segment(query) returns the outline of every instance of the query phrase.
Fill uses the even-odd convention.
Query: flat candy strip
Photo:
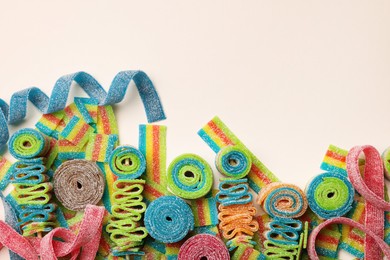
[[[119,133],[118,127],[114,112],[112,106],[98,106],[97,111],[97,118],[96,129],[97,133],[105,134],[107,135],[114,134],[118,135]]]
[[[256,250],[250,246],[246,244],[241,244],[236,250],[231,258],[233,260],[248,260],[246,259],[255,260],[264,260],[267,258],[262,253]]]
[[[390,207],[390,203],[384,200],[384,183],[383,164],[379,152],[374,147],[366,145],[367,146],[354,146],[349,152],[347,158],[347,167],[348,175],[355,188],[366,200],[366,209],[365,224],[368,229],[378,236],[382,238],[384,237],[384,214],[383,210],[389,211]],[[380,259],[381,255],[378,245],[375,242],[374,238],[367,236],[365,238],[365,259]],[[361,174],[359,167],[359,157],[363,152],[365,156],[364,179]]]
[[[346,165],[346,159],[348,152],[349,151],[345,150],[333,145],[330,145],[326,153],[322,163],[320,167],[320,169],[325,171],[328,172],[335,172],[345,176],[347,176]]]
[[[188,232],[194,228],[194,218],[191,209],[185,201],[177,197],[171,196],[163,196],[150,203],[145,213],[144,222],[146,228],[151,236],[157,240],[166,243],[173,243],[182,240],[188,233]]]
[[[308,204],[306,197],[302,190],[295,185],[276,182],[268,185],[261,190],[257,199],[257,203],[261,205],[265,212],[268,213],[271,217],[275,217],[296,218],[302,216],[306,211]]]
[[[213,183],[213,173],[211,168],[208,163],[204,159],[197,155],[193,154],[184,154],[175,158],[171,163],[168,168],[167,176],[168,186],[169,190],[175,194],[175,195],[185,199],[197,199],[204,196],[211,190]]]
[[[167,130],[166,126],[154,125],[139,125],[139,150],[144,154],[146,161],[146,171],[144,175],[146,182],[144,193],[144,197],[148,203],[155,200],[163,195],[167,194],[166,162],[166,140]]]
[[[91,134],[88,143],[86,147],[85,158],[85,159],[98,162],[108,162],[110,154],[111,154],[115,147],[115,145],[118,139],[118,135]]]
[[[191,208],[194,215],[195,224],[195,228],[196,227],[210,226],[210,225],[214,226],[218,224],[218,216],[217,203],[215,198],[211,197],[212,198],[200,198],[195,200],[191,200]]]
[[[181,246],[179,251],[178,260],[196,260],[200,259],[217,260],[229,260],[230,258],[229,253],[226,247],[222,241],[218,238],[214,236],[207,234],[199,234],[190,238]]]
[[[214,117],[211,121],[206,124],[201,130],[199,130],[198,134],[209,146],[216,154],[224,147],[231,145],[237,145],[244,149],[251,156],[252,162],[252,166],[250,171],[248,177],[249,186],[257,193],[264,187],[268,184],[274,182],[278,181],[278,178],[256,157],[249,151],[246,147],[230,130],[218,117]]]
[[[353,200],[354,196],[354,190],[352,185],[347,178],[340,174],[335,172],[328,172],[316,176],[308,185],[306,191],[306,195],[308,200],[309,206],[313,212],[317,214],[320,218],[328,219],[333,217],[337,217],[345,215],[352,207]]]
[[[94,129],[83,120],[83,119],[76,116],[73,116],[62,132],[60,133],[61,137],[69,141],[77,147],[83,147],[87,142],[90,136],[94,131]]]
[[[310,259],[317,260],[319,259],[315,247],[315,243],[318,235],[321,230],[328,225],[335,224],[342,224],[349,225],[353,227],[361,230],[367,234],[365,235],[372,238],[375,242],[379,249],[384,253],[387,258],[390,258],[390,247],[383,240],[383,238],[375,234],[372,230],[361,224],[350,219],[343,217],[334,218],[327,220],[322,223],[312,231],[309,237],[308,246],[308,251]],[[381,259],[381,257],[377,258],[364,258],[367,259]]]
[[[61,110],[56,112],[42,115],[41,119],[35,124],[36,128],[44,134],[52,137],[58,139],[59,131],[57,131],[57,129],[65,115],[64,111]]]
[[[147,75],[141,71],[122,71],[115,76],[107,93],[101,85],[90,75],[84,72],[79,72],[61,77],[55,84],[50,98],[38,88],[34,87],[30,88],[14,93],[12,97],[9,105],[4,101],[0,99],[0,149],[5,145],[9,137],[8,124],[14,124],[26,117],[27,109],[27,102],[29,101],[41,111],[45,114],[52,113],[64,109],[66,104],[73,81],[74,81],[92,98],[96,99],[100,105],[110,105],[118,103],[123,100],[129,84],[133,79],[143,102],[149,123],[165,119],[165,115],[158,95],[152,83]]]
[[[8,186],[12,173],[11,169],[12,163],[5,158],[0,156],[0,191],[5,189]]]

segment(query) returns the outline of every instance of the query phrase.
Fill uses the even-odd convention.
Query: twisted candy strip
[[[106,230],[110,235],[111,240],[117,245],[113,250],[115,255],[122,255],[128,251],[136,252],[139,251],[143,240],[147,235],[147,231],[145,227],[141,227],[137,222],[141,220],[142,214],[146,209],[146,204],[142,202],[143,196],[141,195],[143,191],[145,182],[144,180],[119,180],[114,183],[114,203],[112,206],[112,215],[108,224]]]
[[[165,119],[165,115],[158,95],[149,77],[143,71],[122,71],[115,76],[107,93],[94,77],[84,72],[79,72],[63,76],[57,80],[53,88],[50,98],[42,91],[38,87],[33,87],[14,93],[11,98],[9,106],[5,101],[0,98],[0,150],[4,147],[9,138],[8,124],[14,124],[20,121],[26,117],[27,109],[27,101],[29,101],[40,110],[44,114],[56,112],[65,108],[72,83],[74,81],[92,98],[98,101],[99,105],[111,105],[119,102],[123,100],[129,84],[133,80],[135,83],[144,105],[148,121],[153,122]]]
[[[347,155],[347,170],[349,178],[355,189],[366,199],[366,205],[365,226],[377,236],[383,239],[384,235],[384,211],[390,211],[390,203],[384,200],[384,177],[383,164],[379,152],[372,146],[367,145],[365,146],[357,146],[352,148]],[[371,235],[365,236],[365,259],[380,259],[381,255],[378,243]],[[362,152],[365,156],[364,180],[359,168],[359,158]]]
[[[216,196],[217,201],[223,205],[226,206],[237,204],[246,204],[251,202],[253,197],[248,188],[247,179],[237,179],[239,180],[227,178],[222,180],[219,185],[219,191]]]

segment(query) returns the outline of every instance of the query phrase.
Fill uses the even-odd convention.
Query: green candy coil
[[[244,149],[239,146],[228,146],[221,149],[217,154],[215,164],[218,171],[226,176],[237,179],[244,178],[250,171],[252,164],[252,160],[250,154]]]
[[[202,197],[208,193],[212,187],[213,181],[213,173],[211,168],[205,160],[199,156],[194,154],[183,154],[174,159],[171,163],[168,168],[167,176],[168,182],[168,189],[176,195],[182,198],[187,199],[196,199]]]
[[[49,141],[47,137],[46,137],[38,131],[30,128],[25,128],[19,130],[12,135],[9,142],[9,150],[12,156],[18,159],[29,159],[42,156],[46,153],[49,148]]]

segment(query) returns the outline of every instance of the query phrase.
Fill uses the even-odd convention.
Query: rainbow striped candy
[[[96,99],[75,97],[74,99],[74,103],[77,108],[78,112],[83,119],[89,124],[96,124],[97,122],[98,101]]]
[[[84,159],[85,157],[85,151],[76,145],[69,141],[65,139],[59,139],[57,144],[58,146],[58,157],[56,157],[60,160],[77,159]]]
[[[113,134],[119,134],[117,122],[112,106],[98,106],[97,111],[97,115],[96,132],[99,133],[108,135]]]
[[[64,111],[63,110],[48,114],[44,114],[36,124],[36,128],[44,134],[55,138],[58,139],[59,132],[57,129],[61,123],[65,115]]]
[[[199,227],[212,225],[214,226],[218,224],[218,216],[217,203],[215,198],[213,197],[207,198],[203,197],[195,200],[191,200],[191,204],[190,205],[194,215],[195,225],[195,227]]]
[[[183,239],[182,241],[174,243],[167,243],[166,246],[166,259],[169,260],[174,260],[178,259],[178,256],[181,245],[185,242]]]
[[[154,125],[139,125],[139,150],[144,154],[146,161],[146,171],[144,175],[146,182],[143,195],[147,203],[149,203],[162,196],[167,194],[166,165],[166,136],[167,130],[166,126]]]
[[[69,122],[60,134],[61,136],[62,137],[69,141],[78,147],[82,147],[87,143],[90,136],[94,131],[94,129],[83,120],[83,119],[76,116],[73,116]]]
[[[328,172],[334,172],[342,174],[343,176],[347,176],[346,165],[346,159],[348,152],[349,151],[345,150],[331,144],[328,148],[322,163],[320,167],[320,169]]]
[[[245,146],[229,129],[218,117],[215,117],[205,125],[202,129],[198,131],[198,135],[204,140],[215,153],[217,153],[224,147],[231,145],[238,145],[244,149],[251,156],[252,162],[252,166],[250,171],[247,176],[249,185],[257,194],[263,186],[264,187],[268,184],[274,182],[279,181],[277,177],[252,153]]]
[[[216,236],[220,238],[221,238],[221,236],[218,227],[215,225],[211,225],[209,226],[195,227],[193,231],[192,232],[193,235],[200,234],[208,234]]]
[[[113,199],[114,187],[114,183],[118,178],[111,170],[108,163],[97,162],[98,167],[99,167],[104,175],[105,179],[105,186],[102,200],[105,207],[107,211],[111,214],[111,207],[114,203]]]
[[[12,166],[12,163],[5,158],[0,156],[0,192],[5,189],[8,185],[12,174],[12,170],[10,170]]]
[[[114,149],[116,143],[118,139],[118,136],[116,135],[95,134],[91,134],[88,143],[86,147],[86,157],[84,157],[88,160],[100,162],[108,162],[109,157],[111,153]]]
[[[57,140],[53,138],[51,138],[50,141],[50,146],[47,152],[46,153],[45,158],[46,156],[46,161],[45,165],[46,169],[50,169],[53,164],[55,160],[58,155],[58,147]]]
[[[252,247],[248,244],[241,244],[236,250],[231,258],[233,260],[265,260],[266,258],[262,253]]]

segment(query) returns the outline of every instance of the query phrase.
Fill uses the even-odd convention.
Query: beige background
[[[253,152],[283,181],[296,184],[303,188],[310,178],[320,173],[319,166],[329,143],[348,149],[357,144],[372,144],[381,152],[389,145],[390,122],[389,118],[390,98],[390,1],[178,1],[69,1],[65,4],[59,1],[12,2],[0,1],[0,97],[8,101],[13,92],[31,86],[38,86],[49,93],[56,79],[62,75],[82,70],[92,73],[107,89],[117,71],[131,69],[142,69],[151,77],[161,96],[168,118],[164,123],[168,126],[168,162],[183,152],[197,153],[213,164],[214,154],[195,133],[214,115],[219,115]],[[137,125],[146,121],[138,94],[133,87],[125,101],[116,107],[120,127],[122,143],[138,145]],[[28,120],[13,129],[30,126],[39,118],[39,113],[31,107]],[[1,250],[0,259],[7,259],[6,250]],[[81,92],[75,89],[72,94],[77,95]]]

